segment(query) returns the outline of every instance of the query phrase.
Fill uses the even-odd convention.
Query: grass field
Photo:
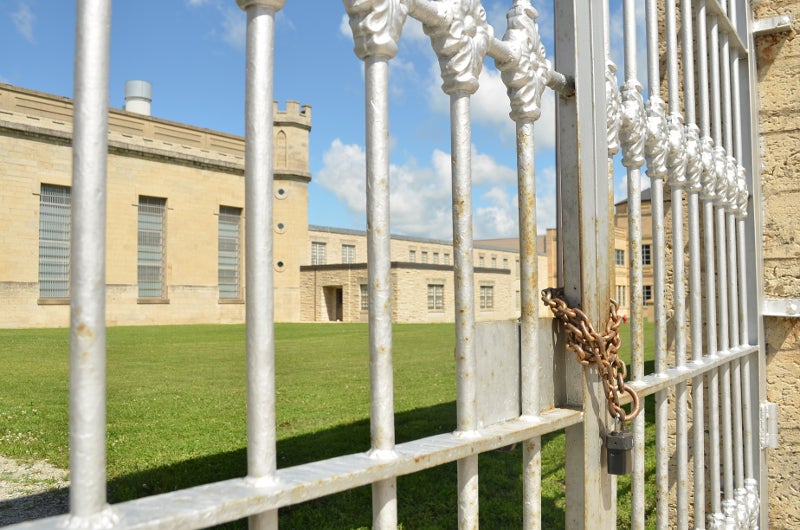
[[[196,326],[123,327],[107,329],[107,406],[108,501],[117,502],[246,474],[245,335],[243,326],[202,325]],[[365,324],[276,324],[276,360],[278,460],[279,468],[369,449],[369,383],[368,332]],[[0,454],[22,460],[46,460],[60,468],[68,468],[68,330],[0,330],[0,350],[4,367],[0,395]],[[394,329],[396,435],[398,443],[455,429],[455,389],[454,334],[452,324],[396,325]],[[457,519],[455,463],[398,479],[399,519],[405,528],[455,528]],[[521,453],[517,450],[487,453],[480,458],[481,525],[487,528],[515,528],[521,525]],[[369,528],[371,521],[370,491],[367,487],[281,510],[281,528]],[[564,523],[564,436],[560,433],[547,436],[543,449],[543,527],[560,529]],[[629,500],[627,478],[620,478],[619,524],[626,525]],[[648,475],[653,473],[654,456],[648,455]]]

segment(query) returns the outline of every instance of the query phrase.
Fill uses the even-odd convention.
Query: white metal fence
[[[523,527],[540,527],[541,435],[566,430],[566,528],[615,528],[617,479],[607,473],[604,440],[611,425],[596,368],[585,369],[562,351],[554,355],[564,366],[563,380],[553,383],[553,350],[539,346],[538,308],[533,137],[544,90],[557,91],[560,271],[567,300],[580,306],[597,328],[604,324],[613,287],[613,235],[610,231],[614,158],[619,150],[628,178],[632,385],[644,399],[655,399],[658,527],[734,528],[766,527],[766,478],[758,410],[764,395],[763,337],[757,306],[760,279],[759,223],[752,207],[759,204],[753,85],[754,65],[748,2],[716,0],[681,1],[645,1],[647,60],[646,91],[637,71],[635,1],[623,0],[624,74],[620,88],[610,56],[609,4],[585,0],[555,2],[555,64],[550,63],[538,34],[537,12],[528,0],[514,0],[502,38],[496,37],[478,0],[344,0],[359,57],[365,62],[371,403],[371,450],[280,470],[276,464],[272,254],[273,83],[274,21],[285,0],[237,0],[247,14],[246,155],[248,474],[244,477],[107,506],[105,471],[105,200],[110,0],[80,0],[78,6],[72,206],[70,442],[71,494],[69,515],[24,524],[19,527],[134,528],[202,527],[249,516],[251,528],[275,528],[280,507],[372,483],[374,528],[397,527],[396,477],[457,460],[459,528],[478,527],[478,460],[482,452],[523,441]],[[421,21],[440,63],[444,90],[450,97],[451,121],[457,384],[457,431],[396,445],[394,431],[390,286],[388,65],[408,16]],[[519,400],[513,418],[488,423],[479,408],[481,396],[474,304],[470,104],[486,57],[492,57],[508,88],[517,141],[522,316],[519,325]],[[641,180],[645,166],[651,185],[656,353],[654,373],[645,374],[643,350]],[[634,420],[632,519],[635,529],[645,525],[644,412]]]

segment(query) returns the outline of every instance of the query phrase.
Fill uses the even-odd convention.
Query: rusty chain
[[[619,332],[621,317],[617,312],[618,304],[614,299],[610,300],[609,316],[604,333],[597,332],[582,309],[569,307],[565,299],[563,288],[549,288],[542,291],[542,299],[546,306],[550,308],[556,318],[562,322],[567,333],[567,347],[576,354],[579,362],[583,365],[597,364],[599,373],[603,383],[608,410],[611,416],[623,424],[634,419],[640,411],[638,393],[624,382],[628,371],[624,362],[618,355],[621,343]],[[625,393],[630,394],[632,407],[629,413],[620,406],[619,396]]]

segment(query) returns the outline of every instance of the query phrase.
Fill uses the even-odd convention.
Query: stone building
[[[244,322],[244,140],[240,137],[149,116],[149,84],[135,81],[125,110],[109,109],[109,134],[107,222],[107,321],[109,325],[209,323],[235,323]],[[5,251],[0,259],[0,294],[5,309],[0,313],[0,327],[55,327],[68,325],[72,100],[0,83],[0,220]],[[365,321],[367,316],[366,287],[366,236],[365,232],[308,226],[308,143],[311,126],[311,108],[289,100],[285,110],[274,109],[274,259],[275,315],[277,321]],[[394,319],[398,322],[452,322],[453,286],[452,242],[395,236],[392,242]],[[519,261],[516,249],[475,242],[475,303],[477,320],[512,319],[519,315]]]

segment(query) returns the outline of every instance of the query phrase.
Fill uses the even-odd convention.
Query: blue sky
[[[153,84],[152,116],[236,134],[243,133],[245,15],[232,0],[117,0],[113,5],[110,83],[110,107],[121,108],[124,102],[124,81],[141,78]],[[342,2],[335,0],[287,0],[276,21],[275,97],[282,109],[287,99],[311,105],[313,125],[310,143],[309,223],[362,230],[365,226],[364,169],[364,100],[363,67],[352,51],[353,43]],[[392,233],[444,239],[451,237],[449,99],[441,91],[438,63],[419,23],[409,17],[403,31],[398,55],[390,63],[391,106],[390,111],[391,143]],[[44,0],[0,0],[0,81],[71,98],[73,89],[75,2]],[[486,62],[479,91],[472,99],[473,132],[474,232],[476,239],[517,235],[514,125],[507,116],[510,108],[500,76],[491,59]],[[540,230],[555,224],[554,99],[551,91],[546,92],[543,115],[536,127],[538,221]],[[505,32],[505,13],[511,2],[483,1],[487,16],[498,38]],[[552,54],[552,4],[533,2],[540,12],[540,28],[548,54]],[[620,32],[621,19],[612,7],[612,36]],[[625,184],[617,182],[618,196]]]

